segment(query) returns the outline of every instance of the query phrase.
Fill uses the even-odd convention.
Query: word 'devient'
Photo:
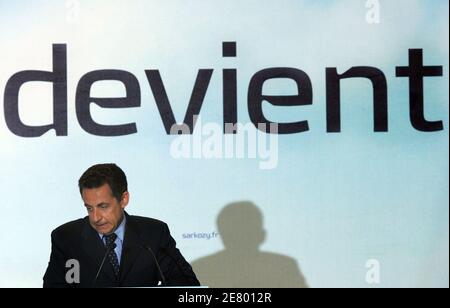
[[[38,137],[53,129],[57,136],[68,136],[67,109],[67,44],[53,44],[53,71],[28,70],[19,72],[10,77],[6,84],[4,94],[4,110],[7,127],[13,134],[23,137]],[[135,75],[127,71],[112,69],[89,71],[80,79],[76,88],[75,100],[76,114],[80,126],[88,133],[99,136],[119,136],[137,133],[136,123],[130,123],[114,125],[104,125],[96,122],[91,116],[90,105],[95,104],[102,108],[124,108],[141,107],[141,88]],[[255,73],[249,82],[247,100],[249,117],[256,128],[266,127],[266,133],[273,133],[269,129],[273,123],[279,126],[276,134],[293,134],[309,131],[308,120],[288,123],[278,123],[270,121],[270,115],[263,114],[263,102],[265,101],[275,106],[301,106],[313,104],[313,94],[311,80],[305,72],[297,68],[282,67],[264,69]],[[325,68],[326,82],[326,119],[327,133],[337,133],[341,131],[341,110],[340,83],[342,79],[357,78],[364,78],[371,82],[373,89],[373,122],[375,132],[388,132],[388,89],[387,80],[383,72],[378,68],[365,66],[355,66],[340,75],[336,67]],[[176,120],[159,70],[145,70],[147,81],[155,99],[165,130],[167,134],[192,134],[195,127],[195,119],[200,113],[214,70],[210,69],[199,69],[197,75],[191,96],[188,103],[184,121],[180,124]],[[418,131],[429,132],[444,130],[443,121],[430,121],[425,118],[424,109],[424,77],[443,76],[443,66],[423,66],[423,49],[409,49],[409,65],[396,67],[396,76],[409,78],[409,115],[412,126]],[[33,126],[23,123],[19,110],[19,94],[21,86],[32,81],[50,82],[53,86],[53,122],[47,125]],[[222,69],[223,87],[223,126],[224,134],[236,134],[238,118],[237,109],[237,69]],[[119,81],[125,86],[126,93],[125,97],[92,97],[90,94],[93,83],[106,80]],[[266,81],[279,78],[294,80],[299,94],[293,95],[264,95],[263,86]],[[236,57],[236,42],[223,42],[223,57]]]

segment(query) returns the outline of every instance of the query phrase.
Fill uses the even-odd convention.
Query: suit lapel
[[[125,212],[126,218],[126,226],[124,240],[124,244],[122,252],[121,265],[121,271],[120,280],[123,281],[129,273],[137,257],[141,252],[142,248],[140,236],[140,232],[138,227],[130,216]]]
[[[97,232],[90,226],[88,219],[85,219],[82,236],[82,248],[84,252],[88,257],[96,270],[97,271],[101,263],[106,251],[105,247]],[[104,273],[112,281],[116,280],[109,264],[108,259],[106,259],[102,269],[102,273]],[[92,274],[95,276],[96,272]]]

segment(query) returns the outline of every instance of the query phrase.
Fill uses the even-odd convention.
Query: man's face
[[[105,183],[103,186],[96,188],[82,190],[82,198],[88,212],[90,224],[98,233],[106,235],[112,233],[118,226],[121,221],[124,214],[124,209],[127,205],[129,200],[129,192],[124,193],[120,202],[114,197],[109,184]]]

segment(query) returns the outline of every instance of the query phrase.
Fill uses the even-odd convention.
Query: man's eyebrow
[[[103,205],[108,205],[110,204],[106,202],[103,202],[98,204],[97,203],[96,207],[99,207]],[[90,205],[85,203],[85,205],[84,203],[85,207],[94,207]]]

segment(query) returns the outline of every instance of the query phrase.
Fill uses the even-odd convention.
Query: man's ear
[[[122,194],[122,199],[120,204],[122,209],[123,209],[128,205],[130,196],[128,191],[127,191]]]

